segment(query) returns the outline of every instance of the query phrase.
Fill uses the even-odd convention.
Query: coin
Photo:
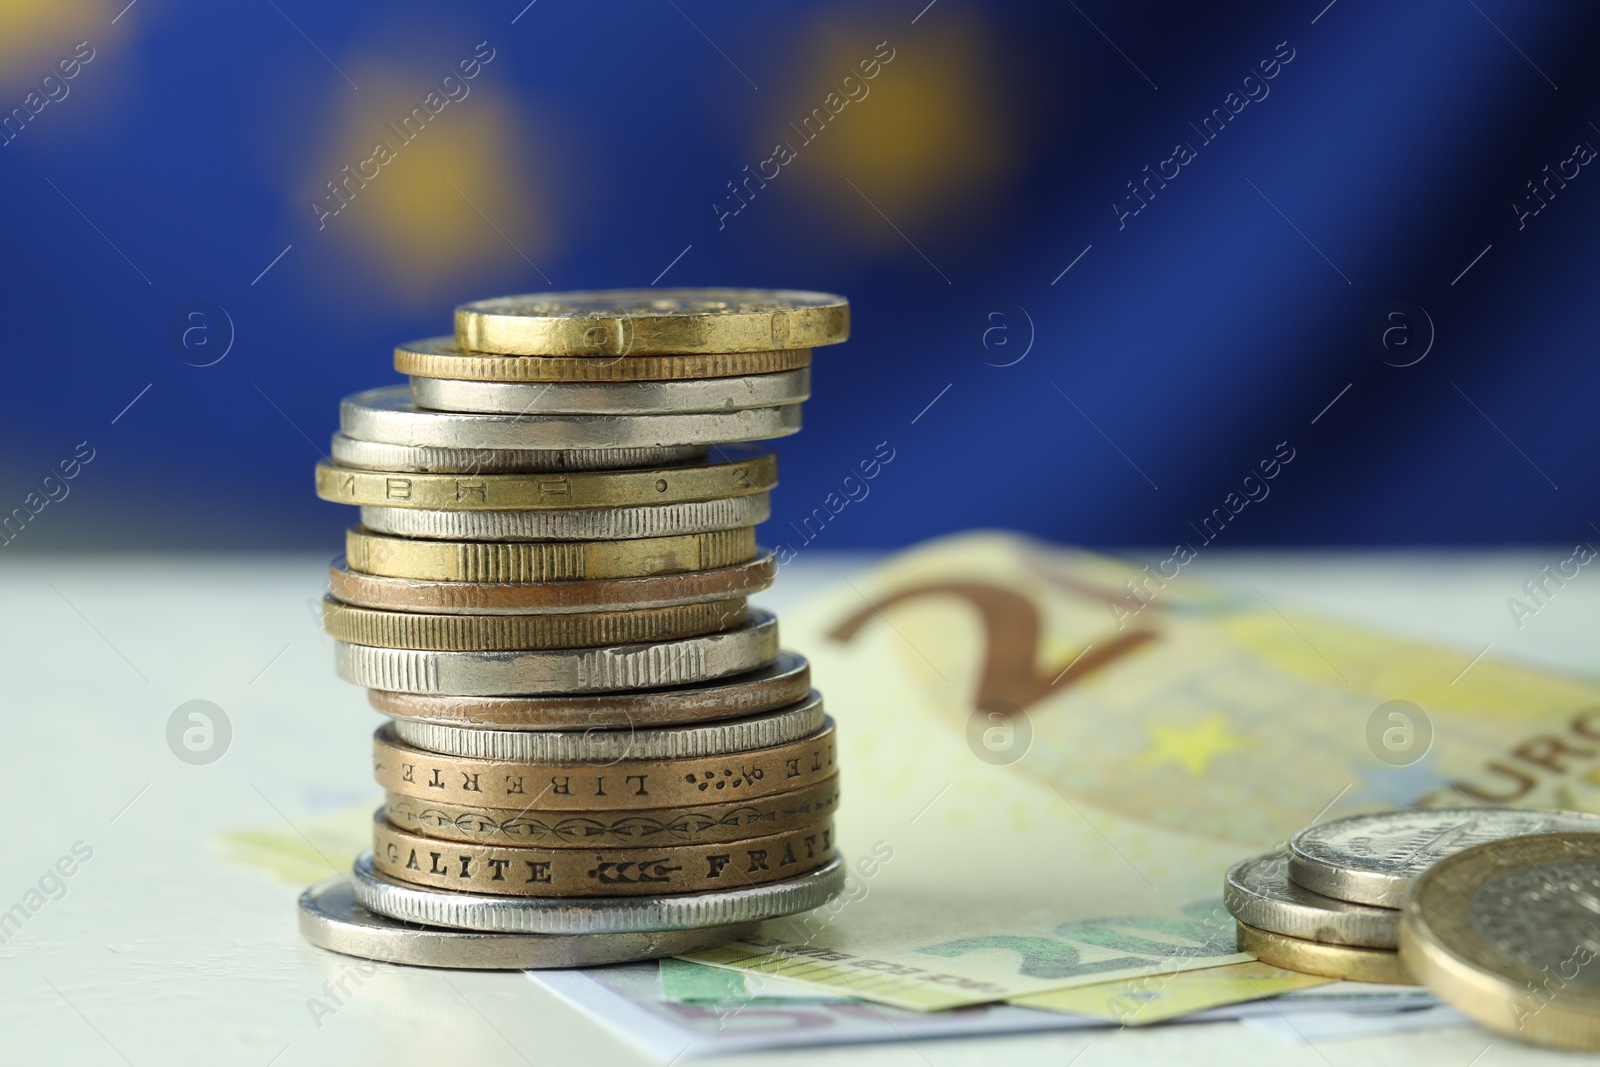
[[[346,604],[330,596],[323,599],[323,630],[339,641],[384,648],[453,651],[480,651],[542,649],[573,649],[691,637],[727,629],[744,623],[747,609],[743,598],[622,611],[498,615],[421,613],[378,610]]]
[[[388,825],[381,809],[376,814],[373,831],[375,871],[396,881],[454,892],[473,891],[520,897],[571,898],[649,895],[747,887],[788,879],[822,866],[834,857],[832,819],[772,835],[740,841],[610,849],[555,849],[518,845],[481,845],[433,839]]]
[[[749,596],[769,588],[777,570],[773,555],[769,552],[747,563],[712,570],[637,578],[539,583],[500,583],[428,581],[370,575],[350,570],[341,558],[329,571],[330,595],[347,604],[394,611],[481,614],[568,613],[648,608]]]
[[[1418,980],[1449,1005],[1490,1029],[1542,1046],[1600,1051],[1600,877],[1600,834],[1563,832],[1514,837],[1484,843],[1440,860],[1418,878],[1403,908],[1400,953]]]
[[[660,958],[717,946],[749,936],[757,927],[749,923],[681,930],[569,934],[499,933],[428,927],[393,919],[371,912],[357,902],[349,877],[336,876],[310,887],[299,897],[299,928],[303,937],[315,946],[346,955],[390,963],[443,968],[485,970],[519,970],[583,967]]]
[[[471,511],[365,506],[360,509],[362,525],[375,532],[422,539],[509,541],[619,540],[691,534],[756,525],[770,518],[770,493],[762,492],[729,498],[648,506]]]
[[[760,713],[803,700],[810,688],[810,672],[806,658],[785,650],[769,665],[752,672],[710,682],[681,687],[556,696],[489,697],[425,695],[369,690],[368,699],[373,709],[395,718],[490,729],[545,729],[654,726],[716,720]]]
[[[334,641],[336,671],[340,677],[359,686],[391,691],[468,696],[504,696],[613,691],[693,684],[757,669],[773,660],[779,650],[776,620],[770,613],[750,608],[746,625],[724,632],[662,642],[569,650],[509,651],[428,651],[380,648]]]
[[[703,462],[708,449],[702,446],[612,449],[496,449],[434,448],[363,441],[336,432],[332,438],[330,457],[337,466],[390,472],[472,474],[487,473],[519,473],[652,467]]]
[[[810,397],[809,368],[782,373],[682,381],[592,383],[512,383],[470,382],[420,377],[411,379],[411,397],[418,408],[437,411],[519,415],[556,414],[634,415],[718,412],[796,404]]]
[[[317,495],[325,500],[348,504],[453,510],[497,510],[535,508],[587,508],[651,505],[719,499],[769,491],[777,484],[777,465],[771,453],[747,449],[717,449],[724,462],[636,470],[527,474],[456,475],[354,470],[319,463],[316,468]]]
[[[612,358],[585,356],[502,356],[463,352],[456,348],[454,336],[424,339],[395,348],[394,368],[402,374],[453,380],[521,382],[549,381],[562,382],[603,381],[678,380],[739,376],[787,371],[809,366],[813,355],[810,348],[741,352],[674,355],[634,355]]]
[[[817,347],[846,340],[849,330],[849,307],[846,299],[831,294],[784,290],[724,289],[654,289],[526,294],[472,302],[456,307],[457,347],[468,351],[527,355],[614,356],[733,352]]]
[[[1351,903],[1309,892],[1288,879],[1288,856],[1283,851],[1245,859],[1228,871],[1224,886],[1224,902],[1230,913],[1241,923],[1285,936],[1333,944],[1392,949],[1398,945],[1399,911]]]
[[[1290,838],[1290,879],[1311,891],[1349,901],[1398,909],[1411,883],[1436,861],[1479,843],[1524,834],[1564,831],[1600,831],[1600,817],[1576,812],[1546,812],[1505,808],[1405,810],[1355,816],[1306,828]]]
[[[625,578],[711,570],[747,563],[756,557],[755,530],[749,527],[679,536],[616,541],[490,542],[427,541],[374,535],[357,526],[346,533],[346,556],[349,566],[360,572],[379,576],[434,581],[487,582],[543,582]]]
[[[405,921],[456,929],[559,934],[679,930],[712,927],[769,919],[811,910],[836,896],[844,884],[845,870],[839,858],[815,870],[792,879],[739,889],[645,897],[586,898],[581,901],[440,891],[409,886],[377,874],[371,852],[360,854],[351,870],[356,900],[373,912]]]
[[[815,734],[825,723],[822,695],[813,690],[803,702],[760,715],[716,723],[666,727],[548,731],[481,730],[398,719],[392,724],[397,741],[437,754],[516,763],[571,763],[608,764],[626,760],[662,760],[737,753],[784,744]]]
[[[1240,922],[1238,926],[1237,942],[1239,949],[1270,965],[1299,972],[1349,980],[1389,984],[1415,984],[1396,951],[1330,944],[1290,937],[1256,928]]]
[[[457,805],[387,793],[384,814],[392,825],[434,838],[475,843],[527,844],[551,848],[687,843],[741,840],[808,825],[835,812],[840,794],[837,774],[808,787],[772,796],[661,809],[574,811],[547,813]]]
[[[546,811],[605,809],[650,809],[733,799],[771,796],[811,785],[835,773],[834,726],[826,719],[824,728],[813,736],[773,747],[723,755],[660,760],[629,760],[617,762],[517,763],[441,755],[408,746],[395,739],[393,723],[379,728],[373,740],[374,778],[383,790],[414,798],[455,804]]]
[[[704,445],[764,440],[794,434],[801,428],[801,406],[797,404],[706,413],[626,415],[546,415],[455,413],[424,410],[413,405],[408,386],[391,386],[346,397],[341,406],[341,430],[347,437],[398,445],[464,449],[599,449]]]

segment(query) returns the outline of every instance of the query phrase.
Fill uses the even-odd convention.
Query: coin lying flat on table
[[[488,383],[417,377],[411,379],[411,397],[418,408],[436,411],[520,415],[553,414],[638,415],[719,412],[797,404],[810,395],[809,368],[782,373],[685,381],[593,383]]]
[[[633,470],[474,475],[430,474],[358,470],[319,464],[316,468],[317,493],[322,499],[347,504],[453,510],[498,510],[532,508],[590,508],[650,505],[722,499],[770,491],[777,483],[777,463],[771,452],[730,448],[717,450],[722,462]]]
[[[524,844],[549,848],[634,847],[655,844],[684,844],[743,840],[812,824],[836,811],[840,793],[837,774],[805,788],[771,796],[662,809],[543,812],[463,806],[387,793],[384,815],[390,824],[432,838],[484,844]]]
[[[1485,843],[1440,860],[1418,878],[1403,908],[1400,952],[1413,974],[1440,999],[1486,1027],[1542,1046],[1600,1051],[1600,834],[1563,832],[1511,838]]]
[[[397,719],[392,723],[395,738],[418,749],[445,755],[519,763],[611,763],[624,760],[660,760],[731,754],[784,744],[810,736],[822,728],[825,716],[821,694],[813,690],[803,702],[764,714],[727,722],[661,727],[574,731],[528,731],[482,730]]]
[[[338,875],[308,888],[299,899],[299,926],[302,936],[313,945],[335,952],[383,962],[441,968],[485,970],[521,970],[584,967],[661,958],[726,944],[755,932],[755,923],[666,931],[571,934],[500,933],[428,927],[393,919],[371,912],[357,902],[349,879]]]
[[[1566,831],[1600,831],[1600,816],[1561,811],[1549,812],[1504,808],[1467,808],[1463,809],[1417,809],[1361,815],[1307,827],[1289,839],[1290,878],[1305,889],[1344,900],[1398,909],[1413,881],[1436,861],[1479,843],[1524,834]]]
[[[368,694],[369,704],[378,711],[393,718],[485,729],[566,729],[637,728],[719,720],[769,711],[803,700],[810,689],[810,669],[805,657],[785,650],[770,664],[751,672],[709,682],[677,687],[575,695],[490,697],[410,694],[371,689]]]
[[[444,540],[522,541],[619,540],[681,535],[757,525],[770,517],[770,493],[762,492],[728,498],[657,505],[598,508],[551,508],[512,510],[442,510],[373,506],[361,507],[361,525],[375,532],[413,538]]]
[[[1224,886],[1224,905],[1239,922],[1276,934],[1326,943],[1364,947],[1391,949],[1397,947],[1399,934],[1399,911],[1352,903],[1313,893],[1288,880],[1288,854],[1278,851],[1242,861],[1228,871]]]
[[[1239,923],[1237,937],[1239,949],[1270,965],[1299,972],[1349,980],[1389,984],[1415,984],[1396,951],[1330,944],[1285,936]]]
[[[796,433],[801,427],[801,406],[797,404],[726,411],[675,414],[613,415],[545,415],[458,413],[424,410],[414,406],[408,386],[393,386],[349,396],[341,403],[341,430],[348,437],[387,444],[459,449],[599,449],[701,445],[767,440]]]
[[[463,474],[498,473],[522,473],[654,467],[703,462],[708,449],[702,446],[681,446],[657,448],[597,449],[540,449],[433,448],[361,441],[336,432],[332,438],[330,457],[336,466],[389,472]]]
[[[525,763],[446,756],[405,745],[395,739],[393,723],[380,728],[373,739],[374,778],[388,792],[424,800],[455,804],[543,811],[647,809],[771,796],[814,784],[835,774],[834,727],[827,719],[823,729],[809,737],[768,748],[728,754],[677,759],[555,763]]]
[[[770,587],[777,567],[770,551],[747,563],[711,570],[635,578],[538,583],[520,582],[495,583],[421,580],[370,575],[351,570],[341,559],[329,571],[330,594],[345,604],[392,611],[476,614],[555,614],[627,610],[746,597]]]
[[[578,934],[693,929],[764,920],[811,910],[837,894],[843,886],[846,871],[840,858],[799,877],[747,888],[645,897],[586,898],[578,901],[456,892],[446,893],[403,884],[376,872],[372,852],[359,855],[352,870],[352,885],[357,901],[373,912],[401,920],[449,928],[508,932]]]
[[[668,355],[633,355],[609,358],[589,356],[501,356],[457,350],[454,336],[431,338],[396,347],[394,355],[394,368],[402,374],[441,379],[495,382],[554,382],[684,380],[778,373],[810,366],[812,355],[810,347],[762,351]]]
[[[849,334],[849,307],[846,299],[832,294],[787,290],[725,289],[654,289],[542,293],[501,297],[458,305],[455,315],[457,346],[475,352],[530,355],[612,356],[734,352],[815,347],[844,341]]]
[[[336,670],[342,679],[364,687],[401,692],[488,696],[613,691],[693,684],[757,669],[776,658],[778,641],[776,620],[770,613],[750,608],[746,625],[719,633],[652,643],[565,650],[509,651],[428,651],[382,648],[334,641]]]
[[[470,614],[441,614],[377,610],[343,603],[329,596],[323,599],[323,630],[339,641],[386,648],[450,651],[481,651],[538,649],[572,649],[693,637],[741,625],[747,617],[744,598],[620,611],[494,615]]]
[[[624,578],[711,570],[743,564],[756,557],[755,531],[751,527],[679,536],[615,541],[534,542],[473,542],[427,541],[375,535],[357,527],[346,532],[346,557],[350,567],[365,574],[433,581],[488,582],[548,582]]]

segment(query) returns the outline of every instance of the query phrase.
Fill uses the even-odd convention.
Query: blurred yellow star
[[[1227,732],[1226,717],[1219,713],[1207,717],[1191,727],[1166,726],[1157,724],[1149,726],[1146,732],[1153,746],[1139,755],[1136,761],[1142,766],[1150,767],[1170,763],[1181,765],[1192,776],[1199,777],[1205,773],[1212,759],[1224,753],[1248,747],[1250,743],[1246,737]]]

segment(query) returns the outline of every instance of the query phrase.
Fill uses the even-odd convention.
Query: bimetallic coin
[[[437,840],[393,827],[385,821],[381,808],[374,819],[374,870],[394,881],[452,892],[484,892],[520,897],[567,899],[594,897],[653,896],[720,889],[741,889],[788,879],[825,865],[834,857],[831,819],[772,835],[740,841],[611,849],[555,849],[518,845],[485,845]]]
[[[1400,908],[1409,887],[1421,873],[1443,858],[1481,843],[1523,834],[1570,831],[1600,831],[1600,816],[1576,812],[1491,808],[1405,810],[1356,816],[1308,827],[1290,838],[1290,878],[1306,889],[1343,900],[1392,908]]]
[[[1390,949],[1397,947],[1399,934],[1399,911],[1351,903],[1313,893],[1288,880],[1288,854],[1279,851],[1241,861],[1228,871],[1224,886],[1224,904],[1240,923],[1286,936],[1333,944]]]
[[[708,449],[702,446],[680,446],[663,448],[530,450],[526,449],[458,449],[409,446],[358,440],[336,432],[332,438],[330,457],[340,467],[399,472],[466,474],[493,473],[523,473],[652,467],[703,462]]]
[[[461,449],[600,449],[704,445],[765,440],[794,434],[801,428],[801,404],[706,413],[635,415],[504,415],[453,413],[423,410],[412,404],[409,387],[395,385],[346,397],[341,406],[341,430],[347,437],[399,445]]]
[[[803,656],[785,650],[769,665],[752,672],[712,682],[682,687],[557,696],[485,697],[407,694],[373,689],[368,692],[369,703],[376,710],[393,718],[485,729],[531,730],[536,729],[636,728],[718,720],[765,712],[803,700],[810,689],[809,664]]]
[[[586,898],[580,901],[439,891],[406,885],[377,874],[372,853],[363,853],[355,862],[352,873],[355,898],[369,910],[399,920],[446,928],[548,934],[581,934],[677,930],[716,927],[792,915],[818,907],[838,894],[846,877],[841,859],[792,879],[740,889],[646,897]]]
[[[486,511],[437,510],[368,506],[361,507],[361,525],[375,532],[420,539],[507,541],[624,540],[701,533],[756,525],[770,518],[770,493],[763,492],[723,499],[648,506],[593,508],[501,510]]]
[[[486,651],[539,649],[573,649],[691,637],[728,629],[743,624],[747,613],[744,598],[619,611],[498,615],[417,613],[379,610],[346,604],[329,596],[323,601],[323,629],[336,640],[382,648],[451,651]]]
[[[1417,979],[1445,1002],[1488,1028],[1537,1045],[1594,1052],[1600,1049],[1600,833],[1559,832],[1516,837],[1481,844],[1441,860],[1418,878],[1403,908],[1400,954]]]
[[[449,380],[512,382],[553,382],[682,380],[778,373],[810,366],[811,348],[742,352],[669,355],[636,355],[608,358],[588,356],[504,356],[465,352],[456,349],[454,336],[425,339],[395,348],[394,367],[402,374]]]
[[[668,957],[736,941],[754,932],[755,923],[678,930],[571,934],[500,933],[431,927],[405,922],[371,912],[357,902],[349,877],[337,876],[310,887],[299,897],[299,929],[310,944],[335,952],[381,962],[427,967],[484,970],[520,970],[585,967]]]
[[[720,462],[635,470],[466,475],[371,471],[317,464],[315,489],[321,499],[347,504],[449,510],[555,509],[655,505],[736,497],[769,491],[777,484],[777,466],[773,454],[748,447],[730,446],[716,449]]]
[[[470,382],[420,377],[411,379],[411,396],[417,408],[433,411],[516,415],[636,415],[723,412],[801,403],[810,396],[809,368],[781,373],[685,381],[586,383],[512,383]]]
[[[769,588],[777,571],[773,555],[769,552],[748,563],[713,570],[637,578],[539,583],[515,582],[491,583],[418,580],[370,575],[350,570],[341,558],[329,571],[330,595],[347,604],[392,611],[462,614],[559,614],[626,610],[705,602],[752,595]]]
[[[340,677],[361,687],[400,692],[470,696],[505,696],[612,691],[695,684],[756,669],[771,662],[779,652],[776,618],[768,612],[751,608],[746,624],[733,630],[677,640],[570,650],[469,652],[391,649],[334,641],[336,670]]]
[[[734,841],[772,834],[814,823],[836,811],[840,793],[837,774],[810,787],[772,796],[661,809],[543,812],[463,806],[387,793],[384,814],[391,825],[433,838],[474,843],[535,845],[548,848],[585,848]]]
[[[626,578],[712,570],[746,563],[756,557],[755,531],[752,527],[670,537],[614,541],[533,542],[464,542],[430,541],[374,535],[358,527],[346,532],[346,558],[352,568],[371,575],[432,581],[491,582],[544,582]]]
[[[783,290],[727,289],[653,289],[544,293],[500,297],[457,306],[455,317],[457,347],[469,351],[520,355],[613,356],[735,352],[816,347],[846,340],[849,330],[849,305],[843,297],[823,293]]]
[[[821,694],[813,689],[804,702],[758,716],[719,723],[671,727],[541,731],[480,730],[397,719],[392,725],[398,741],[431,752],[454,756],[517,763],[612,763],[624,760],[686,758],[737,753],[784,744],[815,734],[823,725],[825,716]]]
[[[1304,973],[1349,980],[1389,984],[1416,984],[1396,951],[1328,944],[1285,936],[1239,923],[1237,937],[1239,949],[1270,965]]]

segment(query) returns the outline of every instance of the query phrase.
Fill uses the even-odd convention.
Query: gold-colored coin
[[[430,839],[387,824],[381,809],[374,820],[374,853],[376,871],[396,880],[441,890],[485,892],[509,896],[570,897],[649,895],[750,887],[792,877],[820,867],[833,859],[832,819],[824,818],[805,827],[745,841],[643,848],[595,850],[476,845]]]
[[[736,461],[636,470],[467,475],[372,471],[317,464],[316,489],[319,498],[337,503],[446,510],[492,510],[594,508],[665,504],[742,496],[772,489],[777,483],[777,460],[772,454],[742,450]]]
[[[836,773],[834,727],[831,718],[818,734],[789,744],[725,755],[665,760],[628,760],[600,763],[534,764],[445,756],[420,750],[393,740],[393,726],[380,727],[374,736],[374,776],[379,786],[390,793],[443,803],[534,811],[652,809],[765,797],[813,785]]]
[[[1267,964],[1298,972],[1350,980],[1389,984],[1416,984],[1396,951],[1322,943],[1273,933],[1238,922],[1237,944],[1240,950]]]
[[[642,356],[705,353],[729,353],[808,348],[841,342],[849,335],[849,302],[837,295],[804,291],[736,289],[654,289],[526,294],[460,304],[455,313],[457,346],[466,351],[520,355],[565,356]]]
[[[675,536],[618,541],[534,542],[463,542],[415,540],[373,534],[356,526],[346,533],[346,556],[351,569],[372,575],[435,581],[484,582],[552,582],[623,578],[710,570],[738,565],[754,559],[757,552],[754,527]]]
[[[744,624],[747,604],[743,598],[623,611],[562,614],[487,615],[431,614],[377,610],[346,604],[329,596],[323,600],[323,620],[326,633],[338,640],[377,647],[449,651],[489,651],[578,648],[660,641],[701,635]]]
[[[772,796],[674,808],[627,811],[570,811],[555,813],[463,806],[388,794],[383,813],[392,826],[431,838],[486,845],[507,845],[581,849],[696,844],[745,840],[806,827],[835,812],[840,794],[837,774],[809,787]]]
[[[764,351],[689,354],[681,355],[635,355],[600,358],[589,356],[498,356],[457,350],[454,337],[435,337],[395,347],[394,366],[402,374],[439,379],[494,382],[583,382],[685,380],[785,372],[810,366],[812,355],[810,347]]]
[[[1488,1028],[1537,1045],[1594,1052],[1600,1049],[1600,940],[1595,917],[1600,910],[1600,833],[1565,832],[1524,835],[1485,843],[1440,860],[1419,877],[1402,906],[1400,953],[1413,975],[1443,1001]]]

